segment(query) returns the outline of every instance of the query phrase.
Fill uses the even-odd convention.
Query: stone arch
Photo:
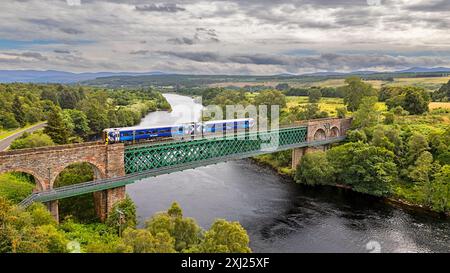
[[[71,162],[61,166],[55,171],[50,182],[50,187],[53,188],[55,182],[60,173],[70,166],[74,164],[82,163],[86,163],[90,165],[92,167],[94,174],[94,180],[107,178],[106,177],[106,173],[104,167],[99,165],[97,162],[89,160],[78,160]]]
[[[17,167],[16,168],[12,168],[7,170],[0,170],[0,174],[3,174],[15,172],[25,173],[31,175],[35,180],[36,188],[39,192],[40,191],[46,190],[48,185],[47,184],[44,178],[43,178],[38,174],[34,171],[30,169]]]
[[[325,140],[326,138],[326,134],[324,130],[322,129],[318,129],[314,134],[314,138],[315,142],[317,140]]]
[[[330,131],[330,137],[338,137],[340,136],[340,132],[338,128],[335,126],[331,128]]]

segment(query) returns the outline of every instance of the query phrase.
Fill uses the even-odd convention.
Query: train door
[[[194,138],[195,130],[195,123],[190,123],[192,124],[185,124],[184,127],[184,134],[186,137],[190,136],[192,140],[193,136]]]

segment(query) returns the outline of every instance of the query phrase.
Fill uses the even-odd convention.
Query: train
[[[119,143],[139,142],[149,140],[153,140],[173,138],[184,139],[190,139],[199,136],[203,137],[208,135],[234,133],[244,130],[248,130],[254,127],[256,121],[252,118],[245,118],[241,119],[221,120],[212,121],[182,123],[178,124],[161,126],[137,127],[113,128],[108,128],[103,131],[103,138],[106,144]]]

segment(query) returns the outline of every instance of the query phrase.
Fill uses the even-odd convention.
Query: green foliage
[[[402,92],[402,87],[392,86],[383,86],[380,90],[378,94],[378,100],[382,102],[386,102],[385,101],[401,94]]]
[[[366,133],[365,134],[364,130],[350,130],[348,131],[347,132],[347,141],[352,142],[367,142],[368,139]]]
[[[79,221],[85,223],[93,222],[98,220],[95,210],[93,195],[89,193],[82,195],[59,200],[59,214],[61,219],[68,217],[73,217]],[[71,185],[94,180],[94,171],[92,166],[88,163],[76,163],[67,167],[59,174],[54,183],[54,187],[59,187]]]
[[[171,207],[166,213],[158,213],[146,222],[146,228],[155,236],[160,233],[168,233],[174,240],[174,249],[179,252],[187,251],[198,244],[202,238],[202,233],[201,229],[193,218],[183,218],[181,209],[177,203],[173,203]]]
[[[12,83],[10,84],[0,84],[0,129],[11,129],[45,120],[49,120],[49,128],[46,132],[56,144],[61,144],[79,142],[90,139],[95,135],[99,135],[104,128],[132,126],[138,123],[143,116],[152,111],[160,110],[170,110],[170,105],[162,94],[151,89],[125,90],[107,90],[98,88],[61,85],[57,84],[32,84]],[[60,109],[64,109],[63,114]]]
[[[429,191],[430,197],[428,198],[433,209],[439,212],[446,212],[450,211],[450,165],[444,165],[438,173],[437,173]]]
[[[450,80],[449,82],[443,85],[442,86],[439,90],[435,91],[432,95],[434,101],[440,101],[445,102],[450,100]]]
[[[50,136],[54,143],[59,144],[64,144],[68,143],[70,132],[67,122],[64,118],[63,112],[59,106],[55,106],[51,108],[47,114],[47,118],[48,122],[44,130],[45,134]]]
[[[134,203],[128,195],[125,199],[119,202],[114,205],[111,211],[108,215],[106,222],[107,225],[120,231],[124,230],[129,227],[131,228],[135,228],[137,223],[136,212],[136,208]]]
[[[297,166],[295,175],[295,179],[297,182],[311,185],[322,184],[334,184],[334,169],[328,161],[327,157],[325,152],[320,151],[318,152],[308,153],[302,157],[300,162]]]
[[[87,117],[85,113],[81,111],[73,109],[66,109],[68,110],[64,110],[64,113],[69,119],[68,123],[73,125],[72,132],[75,136],[82,137],[80,138],[86,139],[90,133],[89,122]]]
[[[66,236],[69,240],[80,244],[81,252],[93,253],[97,252],[102,253],[125,252],[132,252],[125,246],[123,246],[122,239],[120,238],[115,230],[104,224],[95,223],[89,224],[82,224],[74,222],[72,219],[68,218],[64,222],[60,224],[59,228]]]
[[[324,111],[320,111],[319,105],[314,103],[310,104],[306,104],[305,106],[296,106],[292,108],[290,112],[291,118],[290,118],[292,121],[305,120],[321,118],[325,118],[328,117],[328,113]]]
[[[428,111],[428,106],[430,101],[430,97],[426,90],[422,88],[416,87],[402,87],[399,91],[398,95],[392,97],[386,101],[386,106],[387,104],[388,109],[392,109],[396,107],[400,106],[411,114],[420,114],[424,113]]]
[[[277,105],[281,108],[286,107],[286,99],[285,95],[281,92],[276,90],[267,90],[260,92],[254,99],[254,101],[255,105],[259,106],[260,105],[267,105],[269,110],[271,105]]]
[[[409,138],[408,143],[408,151],[407,158],[406,158],[409,164],[410,164],[414,163],[417,159],[424,151],[428,151],[429,149],[427,138],[423,135],[419,133],[415,133]]]
[[[322,96],[320,89],[312,88],[314,89],[310,89],[308,96],[308,99],[310,103],[318,103],[320,100]]]
[[[14,150],[18,149],[31,148],[47,146],[51,146],[55,144],[51,138],[41,130],[31,133],[23,133],[21,137],[13,141],[10,146],[10,149]]]
[[[344,95],[345,93],[344,102],[350,111],[356,111],[361,103],[363,98],[368,96],[372,96],[376,95],[375,89],[369,84],[365,83],[358,77],[350,77],[345,80],[346,85],[344,88]]]
[[[205,253],[249,253],[252,251],[249,247],[249,238],[245,230],[238,222],[228,222],[222,219],[217,219],[213,224],[209,230],[205,234],[205,238],[203,242],[198,246],[198,251]]]
[[[12,106],[12,110],[14,115],[15,120],[19,123],[20,126],[24,126],[26,124],[25,115],[22,104],[19,97],[17,96],[15,96]]]
[[[340,118],[345,118],[348,112],[346,107],[338,107],[337,109],[336,107],[337,117]]]
[[[395,122],[395,114],[392,112],[387,112],[385,113],[384,114],[384,124],[391,125],[389,124],[394,124]]]
[[[183,218],[181,208],[175,202],[167,212],[158,214],[148,220],[146,229],[136,229],[130,226],[125,229],[121,238],[118,234],[116,228],[101,223],[81,224],[76,222],[71,218],[66,218],[59,226],[47,210],[43,204],[34,204],[26,210],[12,204],[4,198],[0,196],[0,253],[16,252],[29,253],[56,253],[72,251],[77,251],[76,245],[80,245],[78,251],[92,253],[122,253],[126,252],[143,253],[205,252],[250,252],[249,243],[249,238],[245,230],[236,222],[228,222],[224,220],[217,220],[206,233],[190,218]],[[125,205],[122,204],[122,209],[126,211]]]
[[[275,88],[275,89],[280,91],[284,91],[289,89],[289,84],[285,83],[279,83],[281,84],[277,84]]]
[[[394,161],[394,153],[384,148],[374,146],[360,142],[355,143],[349,143],[333,148],[327,152],[327,157],[335,172],[336,180],[350,186],[355,190],[359,192],[368,193],[380,196],[387,196],[390,192],[391,184],[397,180],[397,167]]]
[[[20,127],[20,124],[16,121],[13,113],[6,112],[0,111],[0,124],[1,128],[8,129],[14,129]]]
[[[0,175],[0,196],[5,198],[9,200],[14,203],[19,203],[29,195],[31,194],[34,187],[34,181],[30,181],[26,177],[19,175],[15,173],[9,173]]]
[[[354,118],[352,123],[352,127],[357,128],[362,128],[371,127],[377,124],[379,120],[380,114],[376,106],[377,98],[372,96],[373,97],[366,97],[362,98],[359,105],[359,109],[354,113]]]
[[[66,252],[66,245],[68,241],[64,235],[57,230],[56,223],[44,206],[40,204],[35,204],[25,211],[13,205],[8,201],[0,196],[0,253],[36,253],[59,252]]]
[[[174,238],[170,236],[167,232],[163,232],[157,233],[155,237],[151,232],[145,229],[125,229],[123,236],[123,240],[126,245],[131,246],[132,252],[137,253],[175,253],[174,244]]]

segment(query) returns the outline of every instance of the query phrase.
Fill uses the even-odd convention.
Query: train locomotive
[[[201,122],[194,122],[171,125],[163,126],[137,127],[115,128],[111,128],[103,130],[103,138],[106,144],[117,143],[132,143],[150,140],[168,139],[172,138],[185,139],[190,139],[199,136],[203,137],[209,135],[235,133],[244,130],[248,130],[254,127],[255,123],[254,119],[250,118],[225,120]]]

